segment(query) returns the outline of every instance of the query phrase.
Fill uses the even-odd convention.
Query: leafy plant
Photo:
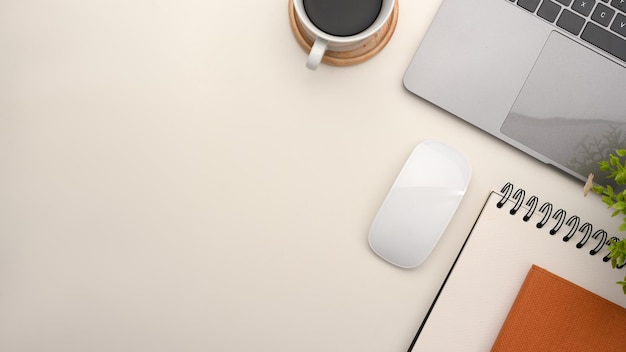
[[[626,169],[625,164],[622,158],[626,157],[626,149],[620,149],[615,151],[616,155],[610,154],[608,160],[602,160],[599,164],[601,170],[610,174],[606,177],[615,181],[616,185],[626,185]],[[602,196],[602,202],[614,209],[612,216],[616,216],[620,214],[626,215],[626,191],[617,191],[610,185],[603,186],[599,185],[592,186],[592,191]],[[608,249],[613,268],[625,266],[626,260],[626,239],[623,238],[620,240],[611,239]],[[625,216],[622,223],[618,228],[619,231],[626,231],[626,216]],[[626,295],[626,276],[623,281],[617,282],[623,289]]]
[[[598,173],[599,169],[599,163],[606,158],[606,156],[615,151],[614,146],[622,146],[626,145],[626,131],[621,124],[614,124],[608,123],[605,129],[600,136],[594,137],[588,136],[584,138],[578,144],[572,151],[572,158],[565,165],[573,170],[577,170],[582,174],[586,175],[592,173]]]

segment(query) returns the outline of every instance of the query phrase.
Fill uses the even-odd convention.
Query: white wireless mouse
[[[464,195],[471,179],[471,167],[467,159],[452,147],[434,140],[428,140],[418,144],[406,162],[386,197],[371,226],[369,234],[369,243],[372,250],[386,261],[402,268],[412,268],[421,264],[433,250],[454,214]]]

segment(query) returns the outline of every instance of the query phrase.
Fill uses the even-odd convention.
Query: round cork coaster
[[[371,37],[359,47],[348,51],[326,51],[322,59],[323,63],[336,66],[348,66],[361,63],[369,59],[374,56],[384,48],[391,38],[396,28],[398,17],[398,1],[396,0],[394,4],[394,8],[387,23],[375,34]],[[298,43],[306,53],[310,52],[313,42],[304,35],[304,30],[295,13],[293,0],[289,0],[288,8],[289,12],[289,18],[291,30]]]

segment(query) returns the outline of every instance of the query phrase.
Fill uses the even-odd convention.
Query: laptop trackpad
[[[531,155],[533,150],[551,159],[550,163],[556,163],[573,171],[582,177],[586,177],[590,172],[599,173],[597,163],[619,148],[626,148],[626,69],[566,37],[556,32],[552,32],[505,121],[501,129],[502,133],[529,148]]]

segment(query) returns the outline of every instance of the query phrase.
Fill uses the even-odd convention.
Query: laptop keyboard
[[[508,0],[522,8],[576,36],[625,62],[626,62],[626,0]]]

